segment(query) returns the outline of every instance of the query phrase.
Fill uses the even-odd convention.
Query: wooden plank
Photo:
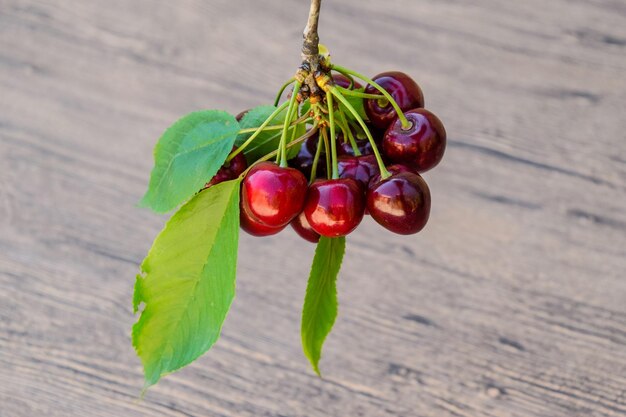
[[[0,416],[350,416],[585,417],[626,415],[626,117],[626,4],[617,0],[493,1],[381,2],[325,1],[319,34],[338,62],[370,74],[397,68],[413,75],[425,90],[427,106],[444,120],[451,140],[444,163],[426,176],[434,197],[431,223],[416,237],[391,236],[368,219],[350,239],[339,285],[340,316],[324,350],[321,380],[310,371],[299,344],[299,316],[313,247],[289,231],[262,240],[242,236],[237,296],[220,340],[211,352],[187,369],[167,377],[138,402],[142,369],[130,346],[130,302],[134,273],[165,219],[134,207],[146,187],[154,140],[179,115],[201,108],[222,108],[234,112],[272,100],[276,90],[298,65],[300,37],[308,4],[222,0],[63,2],[3,0],[0,4]]]

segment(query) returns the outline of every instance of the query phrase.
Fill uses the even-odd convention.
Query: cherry
[[[274,227],[280,227],[286,225],[302,210],[307,190],[307,181],[304,175],[296,169],[288,167],[280,167],[272,162],[261,162],[254,166],[248,173],[242,182],[241,205],[253,219],[267,226]]]
[[[376,159],[374,155],[364,155],[359,157],[351,156],[342,156],[338,158],[338,173],[340,178],[351,178],[357,180],[366,188],[372,177],[380,172]]]
[[[355,180],[351,178],[342,178],[327,180],[317,180],[310,185],[309,190],[303,211],[312,229],[321,235],[328,237],[337,237],[347,235],[357,227],[363,218],[365,202],[362,186]]]
[[[426,183],[419,174],[408,171],[409,168],[402,166],[392,166],[387,168],[393,175],[381,181],[380,176],[373,178],[367,193],[367,207],[372,218],[388,230],[396,233],[405,235],[417,233],[426,225],[429,216],[431,203],[430,191]]]
[[[403,130],[400,120],[396,119],[386,132],[383,139],[383,150],[386,156],[392,161],[412,165],[419,173],[424,172],[436,166],[442,160],[446,145],[446,134],[443,124],[434,114],[424,109],[413,109],[404,113],[410,124],[410,129]]]
[[[379,74],[372,79],[389,93],[394,99],[403,112],[410,109],[424,107],[424,100],[422,91],[415,81],[405,74],[397,71],[392,71]],[[381,99],[365,99],[364,102],[365,111],[371,123],[378,128],[383,129],[387,128],[393,121],[397,115],[391,104],[381,94]],[[365,93],[372,94],[380,94],[380,91],[368,84],[365,89]]]
[[[272,227],[262,224],[252,217],[250,215],[243,207],[240,207],[240,227],[245,231],[251,235],[259,237],[273,235],[278,233],[283,230],[287,226]]]
[[[319,141],[319,136],[317,133],[308,138],[303,142],[299,151],[298,155],[289,161],[290,166],[299,170],[308,178],[311,174],[312,166]],[[317,176],[324,176],[326,172],[325,155],[323,147],[321,153],[318,163],[316,172]]]
[[[204,189],[208,188],[219,183],[237,178],[240,175],[247,169],[247,162],[243,153],[241,152],[234,157],[230,162],[226,163],[222,166],[211,180],[205,184]],[[237,147],[233,146],[232,151],[236,151]]]
[[[317,243],[320,239],[320,235],[312,229],[303,211],[292,220],[290,224],[299,236],[308,241],[313,243]]]
[[[355,154],[351,144],[349,140],[343,141],[343,135],[338,135],[338,142],[337,151],[338,155],[345,155],[354,156]],[[364,139],[362,140],[356,139],[355,142],[358,148],[362,155],[368,155],[373,154],[373,150],[371,145],[368,139]]]
[[[332,76],[335,85],[348,89],[350,86],[350,79],[342,74],[338,73],[334,73]],[[356,81],[355,80],[352,89],[357,89],[362,88],[362,85],[360,84]]]

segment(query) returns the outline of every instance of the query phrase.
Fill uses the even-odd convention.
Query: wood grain
[[[302,30],[308,9],[308,2],[208,1],[68,1],[0,0],[0,416],[246,416],[597,417],[626,415],[626,3],[620,0],[494,1],[324,1],[320,23],[321,41],[330,47],[335,61],[369,74],[397,68],[413,75],[424,88],[427,106],[445,122],[450,141],[444,163],[426,176],[434,197],[431,222],[424,232],[414,237],[392,236],[368,220],[350,237],[339,285],[340,312],[336,326],[327,342],[321,364],[324,379],[314,376],[300,350],[299,317],[313,248],[289,231],[268,239],[241,238],[237,296],[218,345],[192,366],[166,378],[140,402],[141,366],[130,345],[132,284],[138,265],[165,219],[134,207],[146,188],[155,139],[177,116],[201,108],[222,108],[233,112],[272,101],[276,90],[298,65]]]

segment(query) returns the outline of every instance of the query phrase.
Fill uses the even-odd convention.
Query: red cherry
[[[380,172],[376,159],[374,155],[364,155],[359,157],[351,156],[342,156],[338,158],[338,173],[340,178],[351,178],[356,180],[361,183],[366,188],[372,177]]]
[[[406,235],[416,233],[423,229],[429,217],[431,202],[430,192],[426,183],[419,174],[407,171],[402,172],[398,169],[394,169],[397,173],[385,179],[376,178],[370,185],[367,194],[367,207],[372,218],[387,229],[393,232]]]
[[[240,175],[247,169],[247,162],[242,151],[234,157],[229,163],[225,163],[218,171],[214,177],[204,186],[204,189],[208,188],[219,183],[237,178]],[[231,153],[237,149],[237,147],[233,146]]]
[[[339,86],[347,89],[350,85],[350,79],[345,76],[342,74],[338,73],[334,73],[332,76],[334,83]],[[354,84],[352,89],[357,89],[362,88],[362,85],[360,84],[356,81],[354,81]]]
[[[298,155],[289,161],[290,166],[299,170],[307,177],[311,175],[312,166],[319,141],[319,135],[317,133],[306,139],[301,146]],[[316,176],[324,176],[326,172],[325,155],[323,147],[322,148],[316,171]]]
[[[397,71],[392,71],[379,74],[372,79],[389,93],[403,112],[410,109],[424,107],[424,99],[422,91],[415,81],[405,74]],[[381,129],[386,129],[393,121],[397,115],[391,104],[381,95],[382,99],[365,99],[364,104],[366,113],[371,123],[375,126]],[[365,93],[372,94],[380,94],[379,90],[368,84],[365,89]]]
[[[317,243],[320,239],[320,235],[312,229],[303,211],[292,220],[290,224],[299,236],[308,241],[313,243]]]
[[[321,235],[328,237],[334,237],[345,236],[354,230],[363,218],[365,202],[362,186],[355,180],[350,178],[341,178],[343,179],[316,180],[309,188],[304,210],[305,215],[312,229]]]
[[[261,162],[254,166],[248,173],[244,179],[242,185],[241,202],[242,206],[252,218],[265,225],[272,227],[286,226],[302,209],[307,191],[307,181],[303,174],[295,168],[281,167],[272,162]]]
[[[259,237],[273,235],[278,233],[283,230],[286,226],[275,227],[271,227],[263,224],[254,219],[249,215],[244,208],[240,206],[240,227],[245,231],[251,235]]]
[[[355,155],[354,150],[349,140],[343,141],[343,135],[339,135],[337,141],[338,139],[337,154],[340,155],[346,155],[353,156]],[[373,150],[371,145],[368,139],[361,140],[357,139],[355,141],[358,148],[362,155],[369,155],[373,154]]]
[[[383,141],[383,150],[385,154],[391,161],[410,165],[421,173],[433,168],[441,161],[446,147],[446,134],[443,124],[434,114],[425,109],[413,109],[404,113],[411,125],[409,129],[404,130],[399,119],[395,120],[385,133]]]

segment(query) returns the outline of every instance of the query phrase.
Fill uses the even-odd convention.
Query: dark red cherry
[[[402,111],[411,109],[424,107],[424,99],[422,91],[415,81],[405,74],[397,71],[392,71],[379,74],[372,79],[389,93],[394,99]],[[391,104],[381,95],[382,99],[365,99],[364,104],[366,113],[371,123],[379,129],[386,129],[393,121],[397,115]],[[365,93],[372,94],[381,94],[376,88],[368,84],[365,89]]]
[[[410,123],[410,128],[406,130],[402,128],[400,120],[396,119],[386,132],[383,139],[383,152],[392,162],[407,164],[413,167],[420,173],[427,171],[437,165],[442,160],[446,145],[446,134],[443,124],[434,114],[425,109],[413,109],[404,113]]]
[[[245,231],[251,235],[259,237],[273,235],[278,233],[284,229],[286,225],[278,227],[271,227],[263,224],[259,222],[250,216],[243,207],[240,207],[240,227]]]
[[[347,89],[350,85],[350,79],[345,76],[342,74],[338,73],[334,73],[332,76],[334,83],[339,86]],[[362,88],[362,85],[360,84],[356,81],[355,80],[352,89],[357,89]]]
[[[292,220],[290,224],[299,236],[308,241],[313,243],[317,243],[320,239],[320,235],[312,229],[305,216],[304,212],[302,212]]]
[[[430,192],[426,183],[419,174],[389,167],[390,171],[398,172],[385,179],[376,178],[376,182],[371,183],[367,193],[367,207],[372,218],[388,230],[400,234],[406,235],[416,233],[423,229],[429,217],[431,202]]]
[[[365,198],[362,186],[356,180],[349,178],[341,178],[343,179],[317,180],[310,185],[304,209],[305,215],[312,229],[321,235],[328,237],[334,237],[345,236],[354,230],[360,223],[364,214]]]
[[[222,182],[234,179],[243,173],[247,168],[247,162],[242,151],[234,157],[230,162],[226,163],[220,168],[216,174],[210,181],[206,183],[204,187],[205,189]],[[236,151],[237,147],[233,146],[232,151]]]
[[[338,137],[337,155],[346,155],[353,156],[355,155],[353,147],[349,141],[343,141],[343,134]],[[371,145],[368,139],[362,140],[355,140],[357,147],[361,153],[361,155],[369,155],[373,154],[373,150]]]
[[[351,156],[342,156],[338,158],[338,173],[340,178],[351,178],[356,180],[361,183],[364,187],[367,187],[372,177],[380,172],[378,166],[376,159],[374,155],[365,155],[357,157]]]
[[[307,180],[301,172],[293,168],[287,167],[280,167],[272,162],[261,162],[254,166],[247,174],[242,183],[241,204],[251,218],[267,226],[274,227],[280,227],[285,225],[301,212],[307,192]]]
[[[306,177],[310,177],[315,154],[319,141],[319,137],[317,133],[312,136],[303,142],[297,156],[288,161],[290,166],[297,169],[303,173]],[[324,176],[326,172],[325,155],[324,149],[322,147],[320,158],[318,162],[316,173],[317,176]]]

